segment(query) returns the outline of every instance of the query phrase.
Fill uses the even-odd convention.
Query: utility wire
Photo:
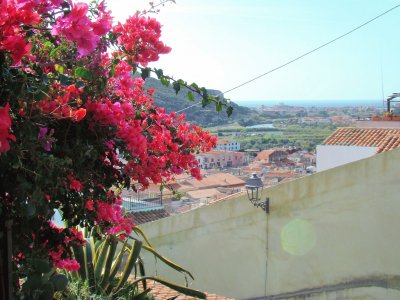
[[[375,17],[367,21],[347,32],[321,45],[295,58],[283,64],[253,78],[230,89],[223,92],[218,96],[223,95],[237,89],[269,74],[280,69],[289,65],[309,55],[341,39],[374,21],[381,17],[398,8],[400,4],[398,4]],[[196,103],[177,112],[181,112],[199,104],[200,103]]]
[[[228,90],[221,94],[225,94],[239,88],[252,82],[271,73],[280,69],[294,62],[303,58],[304,57],[325,47],[350,34],[365,26],[383,16],[399,7],[400,7],[400,4],[399,4],[369,20],[364,23],[345,33],[309,51],[275,68],[253,78]]]

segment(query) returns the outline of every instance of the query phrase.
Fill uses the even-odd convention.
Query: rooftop
[[[184,295],[177,292],[157,282],[148,280],[147,283],[147,287],[151,289],[150,294],[154,296],[154,299],[161,300],[173,299],[178,300],[190,300],[199,299],[194,297]],[[206,293],[206,299],[211,300],[229,300],[228,298],[221,296]]]
[[[283,152],[287,153],[286,150],[287,149],[278,148],[275,148],[271,149],[263,150],[259,153],[258,154],[256,158],[258,160],[268,160],[270,155],[277,152]]]
[[[157,210],[141,211],[133,212],[129,213],[135,223],[138,225],[150,222],[170,216],[169,215],[169,213],[164,209],[155,209]]]
[[[196,190],[187,192],[187,194],[190,198],[195,199],[209,198],[213,199],[220,198],[223,196],[225,196],[226,195],[218,190],[219,189],[214,188],[210,188],[212,189],[208,189]]]
[[[191,191],[200,189],[204,189],[218,187],[233,187],[238,186],[245,185],[245,181],[229,173],[217,173],[202,177],[204,178],[200,181],[195,179],[190,179],[178,182],[173,186],[180,191]]]
[[[351,146],[374,147],[378,147],[377,153],[388,151],[395,149],[400,147],[400,129],[392,128],[339,128],[333,133],[325,139],[322,145],[334,145]]]

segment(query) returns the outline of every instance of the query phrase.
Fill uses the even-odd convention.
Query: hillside
[[[168,87],[163,86],[160,81],[154,78],[146,78],[145,88],[147,89],[154,88],[156,91],[153,97],[157,106],[165,108],[168,112],[172,111],[186,113],[186,120],[204,127],[208,127],[228,124],[251,118],[256,113],[247,107],[240,106],[234,103],[231,103],[234,110],[232,115],[228,118],[225,111],[217,112],[216,113],[215,106],[211,104],[203,108],[201,106],[201,97],[195,97],[195,102],[189,101],[186,97],[186,90],[182,89],[177,95],[173,89],[172,86]],[[222,93],[217,90],[208,90],[210,95],[218,95]],[[200,104],[192,106],[196,103]]]

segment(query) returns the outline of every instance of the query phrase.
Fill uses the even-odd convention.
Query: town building
[[[322,144],[317,146],[317,158],[316,167],[318,172],[332,168],[341,165],[372,156],[378,153],[389,151],[400,147],[400,128],[356,128],[349,127],[345,128],[340,128],[326,138]]]
[[[223,151],[213,150],[206,153],[200,153],[196,155],[196,157],[198,164],[201,169],[228,168],[235,168],[243,165],[247,163],[248,159],[247,158],[247,154],[243,152],[227,151]]]
[[[287,160],[288,156],[288,152],[284,149],[278,149],[273,149],[263,150],[259,153],[257,154],[256,159],[256,160],[261,161],[263,161],[270,164],[276,164],[281,162]]]
[[[240,142],[234,141],[218,140],[217,143],[216,150],[225,151],[240,151]]]

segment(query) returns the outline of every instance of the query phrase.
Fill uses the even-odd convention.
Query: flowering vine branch
[[[49,267],[78,271],[79,266],[70,249],[86,244],[80,232],[75,229],[76,225],[101,228],[101,235],[116,235],[122,239],[128,237],[135,225],[132,219],[124,215],[120,190],[132,188],[138,184],[145,190],[151,183],[161,183],[182,172],[190,173],[195,178],[201,178],[195,154],[200,151],[209,151],[216,143],[216,138],[200,128],[186,122],[185,117],[156,106],[152,97],[154,91],[143,88],[146,72],[153,71],[164,84],[171,83],[176,92],[186,87],[189,100],[194,100],[194,92],[201,96],[203,105],[215,103],[217,112],[225,108],[229,115],[232,109],[225,99],[211,97],[204,88],[165,76],[161,70],[147,68],[148,63],[157,61],[160,55],[167,54],[171,49],[161,41],[161,24],[144,13],[135,13],[124,22],[112,26],[112,13],[107,8],[106,1],[95,1],[90,4],[60,0],[0,0],[0,220],[13,220],[13,239],[14,293],[16,297],[33,297],[35,289],[41,288],[42,274]],[[70,227],[60,228],[51,222],[56,209]],[[131,76],[138,68],[142,73],[143,79]],[[0,226],[0,240],[5,235]],[[160,1],[161,5],[169,1]]]

